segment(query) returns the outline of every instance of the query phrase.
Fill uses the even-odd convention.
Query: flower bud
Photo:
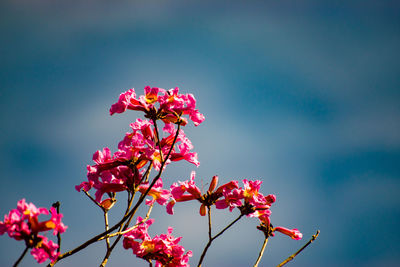
[[[104,208],[104,209],[108,211],[108,210],[112,208],[116,202],[116,199],[108,198],[104,200],[99,204]]]
[[[214,191],[218,183],[218,176],[213,176],[208,190],[210,193]]]
[[[201,216],[205,216],[206,214],[206,207],[203,203],[200,207],[200,211],[199,212]]]
[[[265,200],[267,203],[269,205],[275,202],[276,200],[276,196],[272,194],[268,194],[270,195],[265,196]]]
[[[300,240],[302,237],[302,233],[297,229],[289,229],[282,227],[276,227],[272,230],[275,231],[277,231],[289,236],[293,239],[296,240]]]

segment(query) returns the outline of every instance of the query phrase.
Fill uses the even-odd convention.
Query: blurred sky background
[[[108,145],[113,152],[128,129],[130,123],[143,114],[130,112],[110,117],[108,111],[121,92],[134,87],[140,95],[146,85],[167,88],[179,87],[182,93],[193,93],[206,120],[199,127],[189,126],[184,129],[199,155],[200,168],[182,161],[166,170],[164,184],[188,179],[192,169],[197,171],[196,180],[206,186],[213,174],[218,174],[222,183],[234,179],[262,179],[262,193],[277,195],[277,201],[272,208],[271,220],[274,225],[300,229],[305,238],[299,242],[278,234],[270,240],[260,266],[275,266],[299,248],[320,228],[320,237],[292,262],[289,266],[400,266],[400,235],[398,230],[400,211],[400,74],[400,5],[398,1],[90,1],[18,1],[2,0],[0,4],[0,173],[0,217],[7,213],[22,197],[38,206],[47,207],[59,199],[65,223],[69,228],[63,236],[62,250],[69,250],[103,230],[102,212],[82,194],[75,191],[74,186],[86,179],[86,167],[95,151]],[[256,229],[257,219],[250,218],[242,220],[212,245],[203,266],[252,266],[262,245],[263,235]],[[174,226],[174,236],[183,236],[182,244],[194,253],[190,263],[195,267],[207,239],[207,220],[198,215],[199,203],[176,204],[174,216],[167,215],[163,207],[155,207],[151,217],[157,219],[149,231],[154,235],[166,231],[168,225]],[[104,254],[105,243],[98,243],[60,262],[57,266],[98,266]],[[24,249],[24,243],[0,236],[0,266],[11,266]],[[149,266],[120,246],[111,257],[107,266]],[[214,221],[216,230],[238,215],[220,210]],[[116,218],[125,203],[121,192],[119,206],[111,211]],[[33,256],[27,255],[20,266],[34,266]]]

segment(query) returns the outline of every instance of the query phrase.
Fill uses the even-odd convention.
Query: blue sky
[[[206,121],[198,127],[189,126],[185,130],[199,155],[200,168],[182,162],[167,170],[164,181],[187,180],[192,169],[197,171],[197,179],[206,183],[216,173],[222,181],[247,178],[263,180],[262,192],[278,195],[271,217],[273,224],[301,229],[305,237],[303,241],[294,241],[284,236],[276,236],[270,241],[261,266],[276,265],[303,244],[318,229],[322,230],[319,239],[294,260],[292,266],[397,266],[399,261],[400,239],[396,228],[399,224],[400,156],[399,89],[400,5],[394,1],[295,1],[255,1],[250,4],[234,1],[217,3],[210,1],[155,1],[144,3],[125,1],[111,3],[107,1],[64,2],[44,1],[3,1],[0,6],[0,165],[2,180],[0,214],[6,214],[23,197],[39,206],[48,206],[56,200],[61,201],[68,230],[64,235],[63,248],[69,250],[102,230],[102,215],[85,197],[74,190],[74,186],[85,179],[86,167],[95,151],[107,145],[114,152],[118,142],[140,114],[130,113],[109,117],[108,110],[121,92],[133,87],[140,93],[145,85],[167,88],[179,87],[183,93],[194,93]],[[257,221],[248,219],[241,222],[214,244],[204,266],[247,266],[255,262],[263,237],[255,228]],[[206,220],[198,216],[198,204],[176,206],[176,215],[168,216],[162,208],[154,210],[154,234],[166,230],[167,224],[173,226],[175,235],[183,236],[184,247],[195,252],[190,264],[195,266],[206,239]],[[104,244],[97,245],[61,262],[59,266],[97,265],[104,250]],[[1,236],[0,265],[11,265],[24,248],[24,244]],[[111,258],[108,266],[148,266],[121,248]],[[214,221],[221,226],[236,215],[220,212]],[[25,258],[21,266],[32,266],[31,256]]]

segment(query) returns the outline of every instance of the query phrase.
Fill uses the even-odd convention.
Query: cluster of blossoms
[[[34,204],[25,202],[25,199],[22,200],[18,201],[17,208],[12,210],[4,216],[4,221],[0,221],[0,235],[6,233],[12,238],[19,241],[24,240],[26,244],[27,248],[31,248],[31,253],[38,263],[42,263],[48,259],[52,261],[56,259],[59,254],[57,251],[58,245],[44,236],[39,234],[41,232],[45,232],[53,229],[53,235],[64,233],[67,228],[61,221],[63,215],[58,213],[54,207],[50,208],[51,219],[44,221],[39,221],[38,216],[41,215],[48,215],[49,211],[44,208],[37,208]]]
[[[190,120],[197,126],[204,120],[204,116],[196,109],[196,102],[194,96],[190,94],[179,94],[179,88],[167,90],[159,88],[144,87],[144,94],[137,97],[133,88],[121,94],[117,102],[111,106],[109,114],[122,113],[128,110],[136,110],[144,112],[147,119],[139,119],[130,124],[131,132],[127,132],[118,145],[118,150],[112,154],[107,147],[93,154],[94,166],[87,166],[87,175],[88,181],[83,182],[75,189],[88,191],[93,188],[96,190],[95,199],[101,206],[105,207],[109,204],[110,198],[102,199],[104,193],[113,198],[116,192],[125,191],[132,193],[138,191],[143,194],[147,193],[152,199],[145,200],[147,205],[151,205],[155,202],[161,205],[166,205],[167,213],[172,214],[175,203],[197,199],[201,203],[200,212],[202,216],[206,215],[206,209],[214,205],[219,209],[229,208],[230,212],[236,208],[240,210],[241,214],[258,218],[263,229],[267,229],[269,235],[273,235],[274,230],[288,235],[295,239],[301,239],[301,234],[295,229],[289,229],[281,227],[270,228],[270,205],[275,202],[275,196],[271,194],[266,196],[259,192],[261,181],[253,181],[243,180],[244,187],[239,187],[239,181],[232,181],[217,188],[218,176],[213,177],[207,192],[203,195],[194,182],[195,172],[192,172],[190,180],[183,182],[174,183],[169,189],[163,189],[163,182],[160,177],[150,188],[149,175],[149,170],[153,168],[158,171],[173,161],[185,160],[199,167],[197,153],[191,152],[193,145],[181,129],[177,132],[176,124],[184,127],[188,121],[183,115],[188,115]],[[166,235],[157,236],[151,239],[146,232],[152,220],[143,223],[138,219],[138,227],[124,236],[124,247],[133,249],[134,254],[146,260],[155,259],[159,263],[165,264],[166,259],[180,259],[179,262],[187,262],[188,256],[181,260],[182,250],[178,256],[171,257],[171,253],[165,253],[166,248],[158,247],[157,242],[164,244],[160,238]],[[159,135],[156,120],[164,121],[165,126],[161,129],[164,133],[162,139]],[[173,260],[168,266],[177,266]],[[142,242],[133,241],[140,238]]]
[[[181,129],[177,135],[177,130],[174,124],[187,125],[187,120],[181,115],[188,115],[195,125],[199,125],[204,120],[204,116],[197,110],[195,98],[190,94],[185,95],[179,94],[178,88],[168,90],[146,87],[145,94],[136,99],[135,90],[131,89],[121,94],[117,103],[113,104],[110,110],[110,114],[121,113],[128,109],[145,111],[145,115],[149,120],[138,119],[130,125],[132,132],[128,132],[118,145],[118,149],[113,155],[108,147],[94,153],[93,160],[96,164],[92,166],[87,166],[87,174],[88,180],[75,187],[78,191],[83,190],[88,191],[92,188],[96,189],[95,200],[103,204],[102,196],[106,193],[110,194],[127,190],[131,192],[145,187],[148,177],[145,167],[148,162],[156,170],[160,170],[165,157],[169,155],[168,160],[164,162],[164,167],[173,161],[185,160],[199,167],[197,153],[191,152],[193,145]],[[159,118],[165,123],[163,130],[165,137],[160,138],[156,124]],[[156,107],[155,103],[159,103],[159,108]]]
[[[179,88],[167,90],[160,88],[144,87],[144,95],[137,97],[133,88],[121,94],[117,102],[110,107],[110,115],[124,112],[128,109],[141,111],[145,113],[145,119],[138,119],[130,125],[131,131],[126,133],[123,139],[119,142],[117,151],[113,153],[106,147],[94,153],[93,158],[95,165],[87,165],[87,176],[88,180],[75,187],[77,191],[83,190],[87,192],[93,188],[95,192],[95,201],[105,209],[109,208],[117,192],[126,191],[133,196],[137,192],[149,195],[153,199],[147,199],[146,204],[151,206],[155,202],[161,205],[166,205],[171,197],[171,191],[163,188],[163,182],[160,176],[153,184],[149,180],[149,175],[152,168],[157,171],[161,171],[172,162],[184,160],[197,166],[200,164],[197,157],[197,153],[192,152],[193,145],[179,126],[184,126],[188,123],[188,119],[182,116],[187,115],[196,127],[204,120],[204,116],[196,108],[196,100],[192,94],[179,94]],[[155,236],[152,240],[147,233],[147,228],[154,220],[150,220],[144,225],[138,218],[138,228],[124,235],[124,247],[133,249],[134,254],[141,258],[148,260],[154,259],[159,266],[187,266],[191,251],[184,255],[184,248],[178,245],[180,238],[174,239],[170,232],[166,235]],[[164,124],[162,137],[157,125],[157,120],[161,120]],[[140,243],[132,239],[143,239]],[[105,194],[109,197],[102,199]]]
[[[64,232],[67,228],[61,221],[62,215],[53,206],[50,210],[51,219],[39,222],[38,215],[48,215],[49,211],[44,208],[36,208],[32,203],[27,204],[24,199],[18,202],[17,209],[11,210],[0,225],[0,235],[7,232],[9,236],[17,240],[24,240],[27,248],[16,264],[20,261],[28,248],[36,260],[41,263],[49,259],[55,264],[59,260],[76,252],[94,242],[106,239],[107,252],[101,266],[105,266],[109,256],[118,241],[123,237],[123,248],[132,250],[135,255],[158,267],[180,267],[189,266],[188,262],[193,253],[184,249],[179,243],[181,238],[172,237],[172,227],[168,228],[167,234],[163,234],[152,237],[148,234],[148,228],[155,220],[138,217],[134,227],[129,227],[131,220],[147,195],[153,198],[144,201],[150,207],[146,218],[148,218],[154,203],[165,206],[167,213],[172,215],[174,206],[178,202],[196,200],[200,202],[200,215],[205,216],[209,210],[209,241],[200,258],[199,267],[213,239],[219,236],[235,222],[213,237],[211,235],[211,208],[214,204],[217,209],[227,209],[231,212],[236,209],[240,211],[239,219],[243,216],[258,218],[260,224],[257,228],[264,232],[266,240],[277,231],[297,240],[302,238],[302,234],[296,229],[289,229],[282,227],[273,227],[270,222],[270,207],[276,200],[275,194],[263,195],[260,191],[261,180],[250,181],[244,178],[242,187],[234,180],[218,187],[218,176],[213,177],[207,192],[203,193],[195,183],[195,172],[193,171],[189,180],[173,183],[168,190],[163,187],[162,172],[169,163],[184,160],[199,167],[197,153],[192,152],[193,146],[181,128],[187,124],[189,119],[197,126],[205,120],[204,116],[196,108],[196,100],[192,94],[179,94],[178,88],[168,90],[146,86],[143,94],[137,97],[134,88],[120,94],[119,100],[110,107],[110,115],[131,110],[143,111],[145,119],[138,119],[129,125],[131,129],[118,144],[118,148],[113,154],[107,146],[93,154],[94,165],[87,165],[87,180],[74,187],[78,191],[84,191],[104,212],[106,231],[73,250],[60,255],[59,245],[38,233],[53,230],[53,234],[57,236],[60,244],[59,234]],[[116,192],[128,192],[128,205],[124,216],[119,223],[109,229],[107,213],[116,202]],[[131,206],[137,192],[142,194],[134,207]],[[162,135],[156,121],[163,121]],[[152,168],[159,173],[150,180]],[[110,238],[118,235],[113,245],[110,245]],[[93,197],[88,193],[92,188],[95,192]],[[110,234],[118,228],[118,233]]]
[[[144,222],[142,218],[138,216],[136,224],[137,227],[124,235],[123,245],[125,249],[132,249],[134,254],[138,257],[148,261],[155,260],[156,262],[155,267],[181,267],[188,266],[189,257],[193,256],[191,251],[189,251],[185,254],[185,250],[182,246],[178,244],[182,237],[176,238],[172,235],[172,228],[168,227],[168,233],[166,234],[157,235],[151,238],[147,231],[149,226],[154,222],[153,218]],[[140,240],[142,241],[135,241]]]
[[[187,119],[181,116],[187,114],[196,126],[203,122],[205,118],[196,108],[196,100],[192,94],[179,94],[179,88],[167,90],[160,88],[146,86],[144,89],[145,95],[142,95],[137,98],[134,89],[131,89],[121,94],[117,103],[113,104],[110,110],[110,114],[121,113],[125,112],[128,109],[141,111],[145,112],[145,116],[151,118],[160,119],[167,124],[180,122],[184,127],[187,123]],[[159,108],[157,109],[156,105],[158,102]]]
[[[213,177],[208,190],[205,194],[202,194],[199,188],[195,183],[195,172],[193,171],[190,179],[183,182],[174,183],[171,187],[171,193],[172,199],[167,205],[167,213],[174,214],[173,208],[176,202],[183,202],[196,199],[201,203],[200,210],[200,216],[206,216],[206,207],[210,208],[213,204],[218,209],[224,209],[228,208],[231,212],[236,208],[240,209],[241,214],[251,217],[255,217],[259,219],[260,223],[264,229],[268,229],[268,234],[273,235],[274,230],[287,235],[296,240],[302,239],[302,234],[296,229],[291,230],[283,227],[276,227],[270,230],[270,205],[276,201],[275,195],[271,194],[265,196],[259,191],[262,181],[258,180],[253,181],[243,180],[243,187],[239,187],[239,181],[231,181],[217,188],[218,182],[218,176]]]

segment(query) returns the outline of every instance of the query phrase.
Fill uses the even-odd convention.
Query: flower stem
[[[321,231],[317,230],[316,234],[312,236],[312,238],[301,248],[296,252],[290,256],[284,261],[278,265],[276,266],[279,267],[280,267],[286,264],[292,260],[303,250],[315,240],[318,236],[320,232]]]
[[[209,240],[213,239],[212,238],[212,230],[211,215],[211,207],[209,206],[207,206],[208,212],[208,219],[209,235]]]
[[[13,267],[17,267],[18,265],[26,254],[29,248],[27,247],[26,247],[21,255],[18,259],[14,264]]]
[[[267,244],[268,242],[268,237],[266,236],[264,240],[264,242],[261,249],[259,253],[259,255],[253,267],[257,267],[259,263],[260,262],[264,252]]]
[[[82,190],[91,201],[103,210],[105,209],[90,195],[85,189],[82,189]]]
[[[240,216],[233,221],[216,235],[213,237],[211,237],[211,220],[209,217],[209,240],[202,253],[198,264],[197,266],[200,267],[203,261],[208,249],[211,245],[212,242],[221,235],[234,224],[240,219],[241,219],[244,214],[240,214]],[[210,215],[210,212],[209,213]]]
[[[109,229],[108,218],[108,212],[106,211],[104,212],[104,216],[105,230],[107,231]],[[106,247],[108,251],[110,248],[110,244],[108,236],[106,239]]]

